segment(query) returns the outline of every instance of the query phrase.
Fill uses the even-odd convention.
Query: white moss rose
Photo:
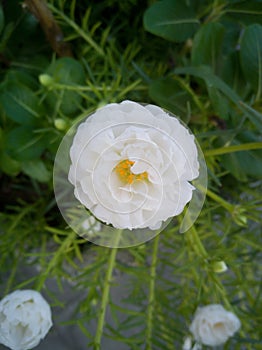
[[[13,350],[27,350],[36,347],[42,339],[46,336],[52,325],[51,310],[49,305],[41,295],[41,294],[33,290],[18,290],[3,298],[0,303],[0,343],[1,343]]]
[[[71,164],[69,174],[69,180],[73,185],[76,198],[97,218],[107,224],[111,224],[116,228],[124,229],[145,228],[158,229],[165,220],[181,213],[187,203],[191,200],[194,187],[188,182],[198,177],[199,173],[198,153],[193,135],[181,124],[177,118],[169,116],[165,111],[154,105],[143,105],[129,101],[124,101],[119,104],[113,103],[100,108],[78,127],[70,152]]]
[[[236,315],[224,309],[222,305],[218,304],[212,304],[203,307],[199,307],[196,312],[193,320],[190,326],[190,330],[194,337],[196,341],[202,344],[212,346],[218,346],[224,344],[228,339],[230,337],[234,335],[234,333],[238,331],[241,325],[240,321]]]

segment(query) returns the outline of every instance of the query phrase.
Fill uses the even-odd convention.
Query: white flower
[[[0,343],[1,343],[13,350],[26,350],[31,349],[38,345],[41,339],[45,337],[52,325],[50,306],[41,295],[40,293],[32,290],[18,290],[3,298],[0,303]]]
[[[190,326],[190,330],[194,336],[195,340],[200,343],[211,346],[216,346],[224,344],[234,333],[238,331],[241,325],[239,320],[236,315],[231,312],[225,310],[222,305],[218,304],[212,304],[204,307],[199,307],[196,312],[193,320]]]
[[[73,185],[76,198],[100,220],[117,228],[128,228],[128,229],[149,227],[157,230],[165,220],[182,212],[186,204],[191,200],[194,187],[188,182],[198,177],[199,171],[198,154],[193,135],[174,117],[170,116],[159,107],[151,105],[143,106],[137,103],[129,101],[125,101],[119,104],[110,104],[98,110],[79,126],[73,141],[70,151],[71,164],[69,174],[69,180]]]

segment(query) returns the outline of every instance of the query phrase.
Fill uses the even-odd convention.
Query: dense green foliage
[[[261,250],[262,104],[262,2],[258,0],[204,0],[122,1],[47,0],[48,6],[64,35],[64,41],[70,45],[70,55],[59,57],[51,47],[37,19],[19,0],[7,0],[0,4],[0,174],[1,183],[0,244],[1,297],[12,290],[20,288],[36,288],[46,294],[53,306],[66,307],[48,288],[48,280],[54,279],[61,288],[64,281],[69,281],[86,296],[79,302],[76,319],[64,320],[78,325],[87,337],[88,349],[100,349],[101,336],[115,339],[117,349],[180,349],[197,305],[220,303],[237,314],[242,323],[241,331],[225,345],[225,349],[259,349],[261,345],[262,302],[261,293]],[[194,132],[206,158],[209,178],[207,197],[204,207],[195,225],[183,235],[178,233],[176,219],[153,241],[138,247],[118,251],[91,245],[67,228],[55,204],[52,185],[52,168],[57,149],[62,138],[70,126],[98,107],[111,102],[119,102],[126,99],[154,103],[178,115]],[[128,280],[128,292],[120,303],[110,298],[111,281]],[[24,280],[20,274],[21,267],[37,266],[39,272]],[[101,305],[107,305],[115,324],[106,323]],[[218,261],[224,261],[229,269],[220,275],[215,268]],[[96,334],[90,334],[88,326],[91,321],[98,321]]]

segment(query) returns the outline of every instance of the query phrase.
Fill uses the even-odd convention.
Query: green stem
[[[52,84],[48,86],[53,89],[60,90],[67,90],[79,92],[80,91],[85,91],[92,92],[95,90],[104,92],[105,90],[110,91],[114,89],[110,86],[91,86],[69,85],[52,82]],[[122,97],[123,96],[128,92],[135,89],[135,90],[140,91],[146,90],[148,88],[145,86],[136,86],[141,83],[141,80],[137,80],[128,86],[123,90],[122,91],[122,87],[117,88],[116,90],[121,90],[121,91],[118,96],[118,98]]]
[[[38,283],[37,284],[35,288],[38,292],[41,290],[44,284],[46,279],[50,274],[53,268],[55,268],[58,264],[59,260],[64,253],[65,255],[74,240],[75,240],[76,234],[74,231],[68,233],[68,235],[63,242],[59,248],[54,254],[53,258],[50,261],[47,267],[43,273],[39,277]]]
[[[223,301],[223,304],[230,310],[234,309],[232,307],[232,306],[227,297],[227,293],[224,286],[223,285],[220,280],[218,276],[213,272],[212,273],[210,277],[211,277],[211,279],[215,285],[217,290],[218,290],[220,296]]]
[[[186,235],[193,249],[195,250],[196,254],[204,260],[208,259],[209,256],[205,248],[200,239],[196,229],[194,225],[192,225]]]
[[[213,22],[211,21],[216,21],[222,16],[224,12],[225,4],[219,4],[219,1],[214,1],[212,7],[213,7],[212,10],[208,16],[205,20],[204,23]]]
[[[213,199],[213,200],[219,204],[231,213],[235,212],[234,211],[234,206],[210,190],[208,188],[206,191],[207,196],[208,196]]]
[[[94,41],[88,33],[81,28],[72,20],[68,17],[62,12],[52,5],[50,4],[48,4],[48,6],[51,10],[53,12],[60,16],[67,24],[73,28],[76,32],[81,37],[95,50],[96,50],[99,55],[104,56],[104,52],[102,48]]]
[[[197,232],[197,231],[193,225],[188,232],[187,237],[192,247],[198,256],[202,258],[204,261],[208,262],[209,258],[209,255],[201,241]],[[224,304],[227,308],[232,309],[232,307],[227,297],[227,294],[225,289],[219,278],[214,271],[210,272],[210,277],[213,282],[215,285],[222,299]]]
[[[205,108],[204,106],[198,97],[187,83],[184,82],[184,80],[177,76],[174,76],[174,78],[181,86],[185,91],[187,91],[192,98],[194,102],[199,109],[202,113],[203,114],[205,114]]]
[[[251,143],[247,143],[238,145],[233,145],[219,148],[205,151],[204,154],[206,157],[213,156],[221,155],[229,153],[241,151],[245,151],[257,149],[262,149],[262,142],[255,142]]]
[[[9,275],[7,283],[5,290],[4,295],[6,295],[8,294],[15,279],[16,274],[18,269],[18,264],[19,260],[17,256],[15,256],[15,260],[14,258],[12,265],[12,269],[10,273],[9,271]]]
[[[136,90],[143,90],[146,88],[142,86],[138,87],[140,86],[136,86],[141,83],[141,80],[138,80],[134,82],[130,84],[130,85],[123,89],[121,91],[118,95],[118,99],[120,99],[124,97],[129,91]]]
[[[111,248],[111,253],[110,251],[109,259],[107,265],[107,269],[105,279],[105,283],[103,291],[98,320],[96,332],[94,339],[94,349],[96,350],[100,350],[101,342],[105,320],[106,310],[109,301],[109,297],[110,287],[112,280],[112,275],[115,264],[116,258],[116,256],[118,249],[117,247],[120,240],[122,231],[118,230],[116,234],[116,236],[114,244],[115,248]]]
[[[149,296],[147,314],[147,319],[146,340],[146,344],[145,349],[147,350],[151,350],[152,348],[152,341],[153,319],[154,303],[155,299],[155,286],[156,274],[157,258],[159,242],[160,238],[160,234],[158,234],[154,240],[154,241],[151,266],[150,271]]]

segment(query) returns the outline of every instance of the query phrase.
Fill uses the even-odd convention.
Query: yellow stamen
[[[124,160],[119,162],[114,169],[122,182],[126,184],[132,184],[136,181],[148,180],[148,174],[149,173],[145,172],[138,174],[134,174],[131,172],[131,168],[134,164],[136,162],[126,159]]]

